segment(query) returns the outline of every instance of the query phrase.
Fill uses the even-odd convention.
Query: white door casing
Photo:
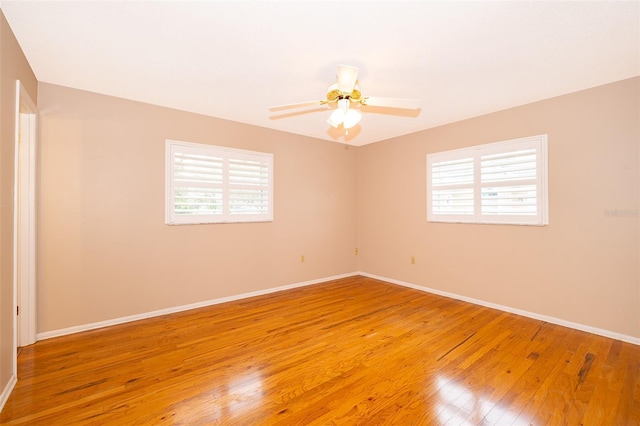
[[[26,346],[36,341],[36,243],[35,223],[36,213],[35,207],[36,179],[37,123],[37,108],[18,80],[16,86],[16,123],[15,164],[14,211],[14,305],[17,312],[14,330],[16,351],[18,346]]]

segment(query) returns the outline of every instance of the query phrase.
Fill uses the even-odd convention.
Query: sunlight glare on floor
[[[481,421],[491,424],[501,424],[501,418],[510,418],[509,425],[520,426],[520,422],[504,414],[512,414],[508,410],[496,403],[482,396],[476,396],[471,390],[451,379],[444,377],[438,377],[436,380],[440,398],[436,412],[441,424],[453,424],[467,426],[472,426]]]

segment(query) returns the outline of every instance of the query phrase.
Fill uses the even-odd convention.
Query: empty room
[[[0,425],[640,425],[640,1],[634,1],[123,1],[0,1]]]

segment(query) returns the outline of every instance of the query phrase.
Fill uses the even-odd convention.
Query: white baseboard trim
[[[172,307],[144,313],[92,323],[61,329],[39,333],[37,335],[37,340],[42,340],[81,332],[110,326],[154,317],[223,303],[248,298],[311,285],[348,277],[359,275],[357,272],[350,273],[317,279],[246,293],[198,302],[190,304]]]
[[[0,395],[0,413],[4,407],[4,406],[12,392],[17,382],[16,374],[12,374],[8,382]]]
[[[108,320],[46,332],[37,334],[37,340],[42,340],[134,321],[223,303],[316,284],[338,279],[359,275],[434,294],[531,318],[606,337],[630,343],[640,346],[640,338],[630,336],[553,317],[498,304],[414,284],[365,272],[360,271],[297,283],[246,293],[184,305]],[[4,404],[15,384],[15,375],[13,381],[9,383],[1,395],[0,406],[1,408]],[[8,388],[8,395],[4,395]]]
[[[614,332],[549,316],[526,311],[473,298],[413,284],[364,272],[358,272],[359,275],[422,291],[479,305],[523,316],[570,328],[638,345],[640,345],[640,338],[630,336]]]

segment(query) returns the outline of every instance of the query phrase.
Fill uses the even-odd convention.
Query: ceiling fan
[[[346,65],[339,65],[337,71],[337,82],[328,87],[325,101],[321,100],[269,107],[269,110],[273,112],[317,105],[324,105],[332,103],[337,104],[337,109],[332,113],[327,121],[333,127],[338,128],[341,124],[345,130],[357,125],[361,118],[361,112],[351,108],[351,104],[365,105],[379,107],[410,109],[420,109],[420,99],[379,97],[363,97],[361,93],[357,78],[358,74],[358,68]]]

